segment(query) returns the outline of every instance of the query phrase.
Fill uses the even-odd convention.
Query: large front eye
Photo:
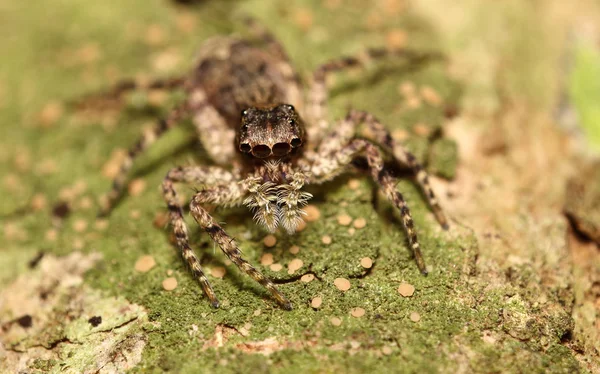
[[[276,156],[283,156],[290,152],[290,145],[287,143],[282,143],[284,142],[280,143],[276,143],[273,147],[273,154]]]
[[[252,148],[252,154],[257,157],[260,158],[265,158],[271,155],[271,149],[269,146],[265,145],[257,145]]]
[[[290,143],[293,148],[296,148],[302,145],[302,140],[299,138],[293,138]]]
[[[239,147],[240,151],[246,153],[250,152],[252,148],[251,148],[250,144],[246,143],[241,143]]]

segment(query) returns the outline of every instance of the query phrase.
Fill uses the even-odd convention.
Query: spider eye
[[[250,144],[246,143],[241,143],[239,147],[240,151],[246,153],[250,152],[251,148]]]
[[[293,105],[288,105],[290,104],[286,105],[286,108],[290,111],[294,111],[295,109]]]
[[[290,119],[288,123],[293,126],[294,124],[295,126],[296,122],[294,119]]]
[[[293,138],[290,143],[293,148],[297,148],[298,147],[302,144],[302,140],[299,138]]]
[[[243,109],[241,112],[241,116],[243,117],[247,115],[248,114],[248,110],[247,109]]]
[[[265,145],[257,145],[253,147],[252,151],[253,155],[259,158],[265,158],[271,155],[271,149],[269,146]]]
[[[289,144],[287,143],[276,143],[273,147],[272,151],[275,156],[283,156],[289,153],[290,149],[291,149]]]
[[[242,131],[246,131],[248,130],[248,126],[249,125],[246,124],[242,125],[241,129]]]

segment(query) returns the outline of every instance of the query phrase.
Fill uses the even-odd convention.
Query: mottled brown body
[[[147,132],[130,151],[113,186],[103,210],[106,215],[121,195],[134,158],[166,131],[186,117],[191,117],[203,146],[217,166],[178,167],[169,171],[162,184],[162,191],[170,213],[170,220],[178,247],[213,306],[218,307],[219,302],[189,242],[188,230],[174,184],[181,183],[205,186],[195,194],[190,203],[190,213],[198,224],[239,268],[266,288],[285,309],[291,309],[291,304],[272,282],[244,259],[237,243],[204,208],[205,204],[230,206],[243,204],[253,211],[255,220],[272,233],[280,226],[289,233],[294,233],[304,213],[301,209],[312,196],[303,190],[305,185],[323,183],[348,170],[357,157],[366,159],[371,176],[399,212],[418,266],[422,273],[427,273],[409,209],[400,192],[396,191],[397,180],[384,166],[385,155],[391,155],[395,161],[412,169],[440,224],[447,229],[447,222],[429,184],[427,174],[411,154],[393,140],[387,129],[370,113],[353,110],[329,132],[326,79],[327,75],[354,66],[360,66],[371,59],[387,57],[405,57],[414,62],[420,62],[435,55],[405,51],[369,50],[361,57],[348,57],[323,64],[315,71],[308,92],[307,105],[304,111],[299,81],[281,45],[263,28],[249,19],[248,24],[262,44],[234,38],[218,37],[205,42],[199,52],[196,66],[187,77],[152,83],[154,87],[183,87],[188,97],[151,131]],[[357,129],[363,124],[370,129],[368,138],[358,138]],[[135,87],[122,85],[113,91],[114,95]]]

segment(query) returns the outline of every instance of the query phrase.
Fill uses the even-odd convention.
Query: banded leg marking
[[[384,162],[381,152],[377,146],[369,141],[364,139],[354,139],[349,144],[338,151],[330,154],[330,157],[322,157],[315,161],[310,170],[312,174],[310,183],[319,183],[331,179],[331,175],[337,175],[344,171],[345,167],[350,164],[355,157],[361,154],[365,154],[371,175],[372,179],[378,184],[390,202],[399,210],[403,226],[407,234],[410,247],[413,252],[418,267],[422,274],[427,274],[427,269],[420,248],[413,220],[408,206],[401,193],[396,190],[396,186],[398,179],[391,176],[389,172],[384,168]]]
[[[198,224],[210,235],[213,240],[222,250],[229,259],[253,279],[267,289],[271,294],[284,309],[288,310],[292,310],[292,304],[277,288],[275,284],[261,273],[246,260],[242,256],[242,254],[235,240],[226,233],[222,228],[201,205],[206,203],[221,204],[230,204],[241,200],[246,191],[239,185],[229,185],[227,186],[220,186],[199,192],[195,195],[190,204],[190,210],[192,215]]]
[[[444,230],[449,228],[448,222],[429,182],[429,178],[428,174],[413,154],[400,144],[394,140],[390,133],[382,123],[378,119],[368,112],[352,110],[348,115],[350,122],[354,123],[357,128],[360,123],[365,123],[372,135],[372,140],[385,147],[391,152],[396,160],[402,164],[406,165],[410,168],[425,196],[437,220]]]
[[[105,204],[101,207],[99,215],[104,216],[109,214],[120,197],[121,197],[127,181],[129,172],[133,165],[134,160],[163,134],[174,126],[188,114],[189,109],[187,104],[183,104],[172,110],[166,118],[161,120],[151,129],[145,132],[142,137],[138,140],[134,146],[130,148],[120,167],[119,171],[112,184],[112,189],[106,196]]]

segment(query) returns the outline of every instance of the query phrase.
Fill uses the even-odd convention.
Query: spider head
[[[284,157],[301,147],[305,140],[304,124],[292,105],[282,104],[273,107],[265,108],[259,108],[251,107],[242,111],[241,117],[241,125],[238,140],[238,149],[242,152],[258,158],[267,158],[272,157],[279,158]]]

